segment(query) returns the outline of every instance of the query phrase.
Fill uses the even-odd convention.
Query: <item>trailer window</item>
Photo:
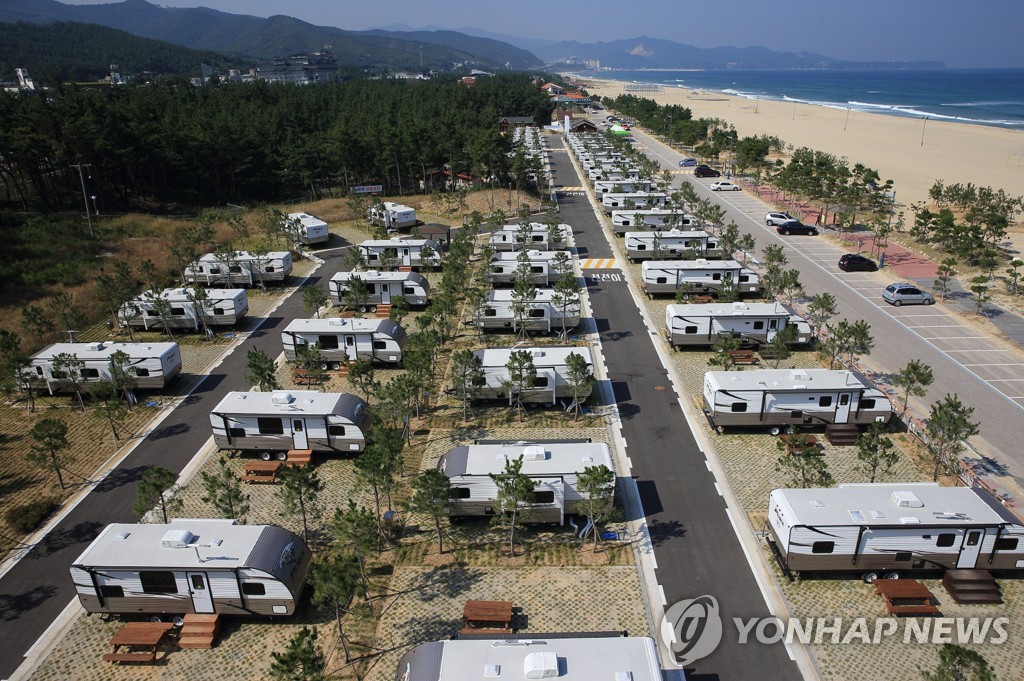
[[[549,381],[548,377],[539,376],[534,379],[533,387],[538,388],[544,388],[549,386]]]
[[[135,373],[137,377],[149,377],[150,373],[149,369],[136,367],[135,369]]]
[[[328,428],[328,434],[331,436],[345,436],[346,430],[344,426],[338,425],[329,425]]]
[[[269,265],[265,268],[265,272],[270,273],[276,272],[275,271],[275,267],[271,265]]]
[[[736,413],[742,413],[747,411],[747,403],[743,402],[733,402],[730,408],[731,412]]]
[[[712,279],[716,281],[721,280],[722,276],[721,273],[716,272],[712,274]]]
[[[740,274],[738,277],[738,281],[742,283],[745,283],[749,281],[749,276],[747,275]]]
[[[371,347],[375,350],[383,350],[387,349],[387,345],[386,341],[380,340],[374,340]]]
[[[832,402],[832,396],[828,395],[825,396],[821,396],[818,401],[819,407],[827,407],[831,406]]]
[[[812,554],[827,554],[833,552],[835,543],[834,541],[820,541],[812,543]]]
[[[489,317],[493,317],[497,315],[497,310],[494,308],[490,308],[490,307],[485,310],[485,316]]]
[[[954,544],[956,535],[951,533],[945,533],[943,534],[939,534],[936,541],[936,547],[950,547]]]
[[[100,585],[100,595],[105,598],[120,598],[124,597],[123,587],[119,585],[108,584]]]
[[[83,378],[99,378],[100,375],[98,370],[93,368],[85,368],[82,372]]]
[[[684,333],[687,334],[696,334],[698,330],[698,327],[694,325],[690,325],[692,326],[688,326],[684,327]]]
[[[159,313],[155,310],[146,310],[145,315],[151,317],[158,317]]]
[[[242,594],[248,596],[264,596],[266,592],[265,584],[258,582],[241,582],[241,588]]]
[[[645,249],[647,248],[646,244],[639,244],[638,246],[637,244],[636,250],[641,251],[647,250]]]
[[[547,504],[554,503],[554,492],[550,490],[543,491],[537,491],[533,492],[533,496],[532,503],[537,504]]]
[[[655,283],[660,284],[666,284],[667,282],[667,278],[665,277],[658,277]]]
[[[895,561],[900,562],[909,562],[912,558],[912,552],[896,552],[895,555]]]
[[[530,271],[533,274],[542,274],[543,272],[543,267],[541,266],[531,266]]]
[[[415,295],[416,293],[415,289],[412,287],[403,287],[403,294],[406,295]]]
[[[213,314],[216,315],[223,315],[224,313],[224,309],[220,307],[217,307],[213,308]]]
[[[531,318],[541,318],[545,317],[545,311],[542,309],[531,309],[527,315]]]
[[[869,399],[862,399],[860,402],[860,408],[865,410],[870,409],[874,409],[876,404],[875,399],[871,398]]]
[[[170,314],[173,316],[184,316],[185,312],[183,307],[170,307]]]
[[[1018,538],[1001,538],[996,540],[994,548],[995,551],[1015,551],[1018,546]]]
[[[318,335],[317,342],[321,350],[331,350],[338,349],[339,345],[338,335]]]
[[[228,428],[227,433],[228,437],[233,439],[244,438],[246,435],[245,429],[236,427],[237,428]]]
[[[177,585],[172,571],[142,571],[139,575],[142,588],[144,593],[155,594],[173,594],[178,593]]]
[[[470,488],[458,487],[452,487],[450,490],[450,498],[455,499],[465,499],[470,498]]]
[[[230,272],[233,273],[241,273],[243,268],[239,265],[235,265],[230,267]]]
[[[763,330],[765,326],[764,321],[755,321],[753,324],[753,329],[758,330]]]
[[[282,420],[283,419],[271,417],[257,417],[258,432],[263,435],[282,435],[284,431]]]

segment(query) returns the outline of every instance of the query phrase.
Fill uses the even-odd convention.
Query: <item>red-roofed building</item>
[[[559,95],[564,93],[565,91],[562,87],[556,84],[548,82],[540,88],[550,95]]]

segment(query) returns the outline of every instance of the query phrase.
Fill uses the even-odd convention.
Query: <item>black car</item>
[[[776,230],[780,235],[799,234],[806,234],[814,236],[818,234],[818,229],[814,226],[805,224],[797,220],[789,220],[781,223],[777,225]]]
[[[844,254],[839,260],[838,265],[839,269],[846,271],[865,271],[872,272],[877,270],[878,266],[876,262],[866,257],[856,254]]]
[[[706,177],[721,177],[721,173],[718,171],[704,164],[695,166],[694,173],[695,177],[701,178]]]

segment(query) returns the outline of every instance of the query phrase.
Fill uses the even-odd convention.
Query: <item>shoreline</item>
[[[808,103],[755,98],[720,92],[703,91],[697,95],[689,88],[662,87],[661,91],[634,93],[662,104],[675,104],[690,108],[694,118],[720,118],[733,125],[740,136],[774,135],[795,148],[806,147],[846,158],[851,166],[858,163],[877,170],[882,180],[893,179],[897,205],[902,205],[909,225],[913,218],[908,206],[928,200],[928,191],[938,179],[948,185],[958,183],[1003,190],[1012,197],[1024,196],[1024,130],[1009,130],[983,125],[836,108]],[[590,94],[614,97],[625,92],[628,82],[611,79],[581,79]]]

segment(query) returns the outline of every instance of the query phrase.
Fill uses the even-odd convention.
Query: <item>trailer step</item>
[[[306,466],[311,462],[313,451],[312,449],[304,449],[300,450],[296,449],[288,450],[288,451],[285,463],[289,465]]]
[[[859,428],[854,424],[830,424],[826,426],[825,436],[829,443],[834,446],[845,446],[854,445],[859,435]]]
[[[220,616],[216,614],[186,614],[178,642],[179,648],[194,648],[207,649],[212,648],[220,632]]]
[[[947,570],[943,577],[943,585],[955,602],[959,603],[982,604],[1001,604],[1003,601],[1001,597],[998,585],[989,571],[981,569],[965,570],[961,569]]]

